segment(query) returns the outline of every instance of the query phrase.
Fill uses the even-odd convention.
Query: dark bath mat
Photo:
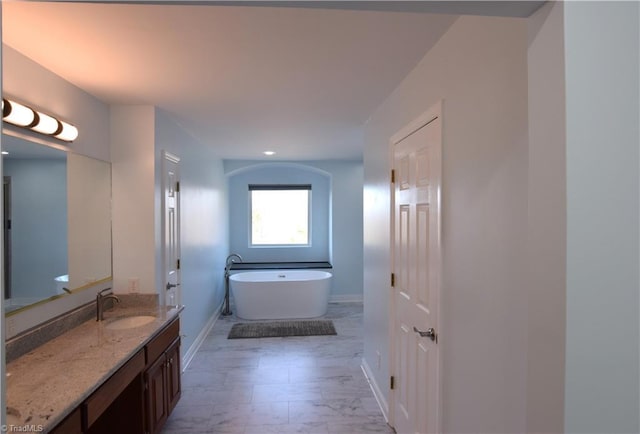
[[[279,321],[252,323],[238,323],[233,326],[228,335],[228,339],[252,338],[273,337],[302,336],[327,335],[337,335],[336,330],[331,320],[299,320],[295,321]]]

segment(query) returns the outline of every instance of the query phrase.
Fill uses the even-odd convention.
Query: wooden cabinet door
[[[166,351],[166,358],[168,364],[166,374],[167,374],[166,389],[168,408],[168,413],[170,413],[176,405],[181,396],[181,383],[180,350],[180,340],[178,337],[174,342]]]
[[[162,355],[145,371],[145,386],[147,422],[147,428],[149,433],[156,433],[166,420],[168,416],[168,410],[166,396],[165,392],[166,388],[166,369],[167,371],[166,357]]]

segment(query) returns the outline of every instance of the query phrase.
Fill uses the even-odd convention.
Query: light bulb
[[[54,136],[61,140],[65,141],[70,142],[74,140],[78,137],[78,129],[74,126],[62,121],[59,121],[62,126],[62,131]]]
[[[35,112],[28,107],[13,101],[6,101],[10,109],[8,114],[2,119],[5,121],[14,125],[23,127],[27,127],[34,122],[35,118]]]
[[[54,118],[41,112],[37,112],[39,118],[38,122],[35,126],[31,127],[31,129],[40,133],[49,135],[53,134],[58,131],[59,127],[58,121]]]

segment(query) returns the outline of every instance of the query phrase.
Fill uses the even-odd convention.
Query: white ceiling
[[[222,158],[260,159],[264,150],[274,150],[278,159],[362,159],[362,126],[375,109],[402,80],[455,20],[454,15],[357,10],[198,4],[104,4],[29,2],[2,2],[3,42],[106,103],[151,104],[168,111],[181,125],[202,142],[215,147]]]

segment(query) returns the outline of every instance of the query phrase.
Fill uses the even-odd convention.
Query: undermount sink
[[[142,326],[150,323],[157,319],[155,316],[129,316],[111,320],[104,326],[108,329],[115,330],[120,330],[134,328]]]

